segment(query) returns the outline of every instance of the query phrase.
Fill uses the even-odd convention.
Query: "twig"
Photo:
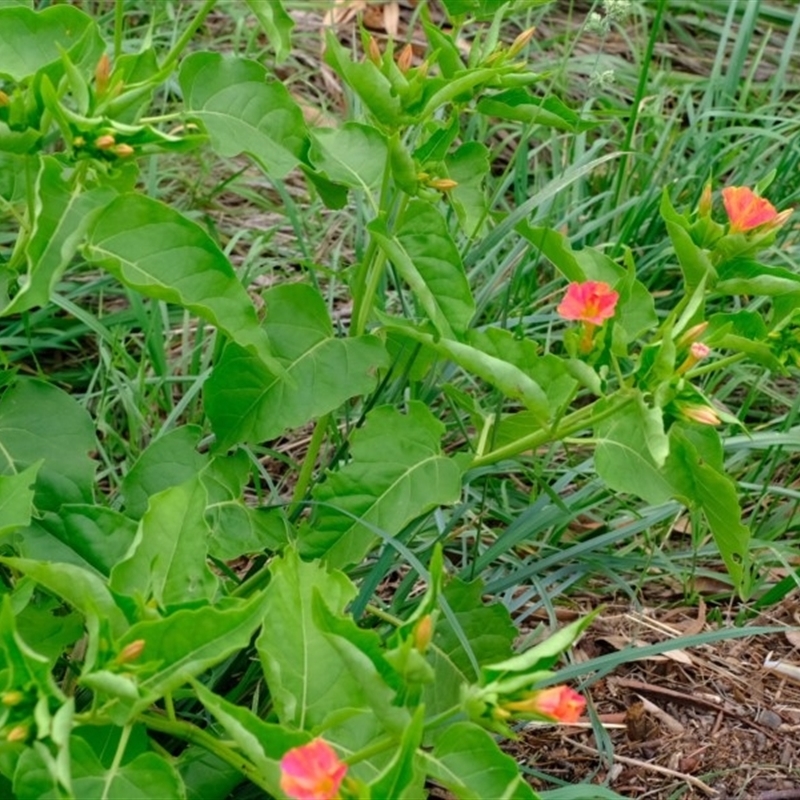
[[[693,786],[710,797],[718,797],[718,792],[694,776],[644,761],[620,755],[614,754],[614,760],[627,765],[660,773],[683,781]],[[594,748],[581,744],[564,736],[564,740],[579,750],[593,755],[600,756],[600,752]],[[778,798],[772,800],[782,800]]]
[[[763,792],[756,796],[753,800],[800,800],[800,788],[795,789],[779,790],[771,790]]]

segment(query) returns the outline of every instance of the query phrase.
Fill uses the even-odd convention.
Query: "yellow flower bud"
[[[532,27],[525,30],[516,37],[508,52],[508,57],[513,57],[519,53],[524,48],[534,35],[536,28]]]
[[[0,700],[2,704],[8,707],[18,706],[24,699],[23,693],[17,690],[12,690],[3,693],[0,696]]]
[[[413,57],[413,46],[409,43],[407,43],[400,52],[397,59],[397,65],[400,71],[405,74],[409,69],[411,65]]]
[[[115,659],[115,662],[119,664],[124,664],[136,660],[141,654],[146,644],[145,639],[137,639],[126,645],[120,652]]]
[[[429,182],[430,187],[443,191],[448,191],[458,186],[457,182],[448,178],[443,178],[441,179],[434,179]]]
[[[10,101],[9,97],[4,91],[0,90],[0,107],[7,106]]]
[[[29,730],[26,725],[17,725],[9,731],[6,738],[8,742],[23,742],[28,738]]]
[[[95,70],[95,87],[97,95],[101,96],[105,94],[108,88],[109,81],[111,70],[111,63],[108,55],[104,53],[99,60]]]
[[[429,614],[419,619],[414,628],[413,633],[414,647],[421,653],[425,653],[432,639],[433,633],[433,621],[431,615]]]
[[[109,150],[115,145],[116,141],[113,135],[106,134],[100,136],[95,140],[94,144],[97,149],[104,150]]]
[[[370,36],[368,43],[368,56],[371,61],[377,65],[380,65],[382,61],[382,55],[379,46],[373,36]]]
[[[117,145],[113,148],[113,152],[120,157],[126,157],[130,156],[134,154],[134,148],[127,144],[122,143]]]

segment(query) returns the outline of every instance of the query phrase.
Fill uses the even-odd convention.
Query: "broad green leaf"
[[[154,440],[139,457],[124,478],[121,487],[127,515],[139,519],[145,513],[151,496],[166,489],[188,481],[202,470],[208,462],[208,458],[196,451],[202,432],[201,427],[189,425],[177,428]]]
[[[373,545],[379,531],[385,536],[394,536],[415,518],[441,505],[456,502],[461,493],[461,472],[456,463],[442,454],[441,443],[444,427],[421,402],[410,402],[405,416],[387,405],[374,409],[367,415],[365,425],[351,436],[351,462],[338,471],[332,472],[313,490],[313,498],[320,505],[315,508],[309,527],[301,535],[301,548],[307,552],[324,555],[331,566],[341,567],[360,562]]]
[[[664,502],[672,496],[672,487],[661,471],[669,450],[669,445],[664,429],[661,409],[648,407],[638,392],[634,399],[611,416],[595,425],[595,468],[608,487],[615,491],[632,493],[641,497],[651,504],[656,505]]]
[[[35,164],[30,157],[4,152],[0,152],[0,198],[13,205],[24,203],[27,198],[28,170],[35,172]]]
[[[214,458],[202,474],[201,478],[208,492],[208,506],[206,510],[206,519],[210,527],[209,554],[217,559],[229,561],[246,554],[281,549],[290,541],[290,526],[283,508],[252,508],[242,500],[243,491],[250,478],[252,464],[246,453],[240,450],[230,456]]]
[[[481,331],[470,330],[467,337],[468,344],[495,359],[505,361],[517,368],[540,387],[546,396],[549,416],[555,417],[573,397],[578,383],[570,373],[567,362],[551,354],[539,355],[537,343],[527,338],[518,338],[509,330],[498,328],[487,328]]]
[[[77,736],[72,738],[70,745],[72,765],[72,783],[75,796],[85,800],[177,800],[184,800],[186,795],[182,780],[174,767],[161,756],[151,752],[140,754],[128,763],[106,769],[86,741]]]
[[[41,381],[32,379],[19,379],[0,397],[0,475],[16,474],[41,461],[35,486],[35,504],[38,509],[58,511],[63,503],[91,501],[95,464],[86,454],[96,447],[93,422],[84,408],[62,390]]]
[[[64,521],[60,539],[96,570],[107,577],[115,565],[123,560],[134,540],[136,529],[135,521],[111,509],[95,505],[64,505],[60,517]]]
[[[74,736],[82,739],[91,749],[104,768],[109,769],[114,762],[123,733],[123,729],[113,725],[83,725],[79,724],[69,732]],[[126,733],[127,739],[123,754],[119,760],[119,764],[127,764],[137,757],[151,750],[151,743],[146,728],[143,724],[135,723]]]
[[[515,88],[480,99],[477,106],[478,111],[484,115],[523,122],[529,124],[539,124],[558,130],[579,133],[596,127],[598,123],[584,119],[576,112],[565,105],[561,100],[554,96],[538,97],[531,94],[524,88]]]
[[[30,524],[34,495],[33,488],[42,460],[31,465],[18,474],[0,475],[0,536],[4,536]]]
[[[125,560],[115,566],[111,576],[111,588],[120,594],[146,601],[152,597],[162,607],[187,605],[214,598],[219,582],[207,563],[209,529],[204,515],[208,502],[207,493],[199,475],[186,482],[167,489],[152,497],[147,511],[142,518],[130,552]]]
[[[279,787],[280,773],[279,760],[290,749],[308,743],[311,737],[308,733],[289,729],[275,724],[265,722],[248,709],[229,702],[209,690],[198,681],[191,682],[198,699],[220,724],[229,738],[233,740],[239,750],[258,770],[261,776],[272,785],[270,793],[278,797],[284,796]]]
[[[227,800],[235,788],[244,781],[242,773],[232,765],[199,745],[189,745],[181,754],[175,762],[175,766],[181,776],[186,789],[187,800]]]
[[[144,647],[138,660],[135,679],[122,678],[123,689],[109,695],[104,707],[116,724],[124,724],[165,694],[173,691],[191,679],[248,645],[253,634],[261,623],[265,612],[265,597],[260,593],[247,602],[229,600],[224,606],[208,606],[196,609],[182,609],[163,619],[140,622],[131,627],[119,642],[120,650],[133,641],[144,640]],[[102,676],[95,682],[92,674],[84,674],[80,681],[93,688],[97,685],[108,687]]]
[[[11,568],[21,572],[84,615],[89,623],[93,621],[98,626],[101,620],[106,623],[115,636],[121,636],[129,626],[123,613],[117,605],[104,581],[95,574],[70,564],[42,562],[16,558],[1,558],[2,562]]]
[[[488,732],[469,722],[459,722],[447,727],[444,733],[437,739],[433,752],[426,755],[426,768],[431,778],[445,787],[460,800],[536,800],[536,795],[524,779],[514,759],[501,751],[495,740]]]
[[[271,177],[280,180],[298,164],[304,147],[306,128],[301,110],[282,83],[268,80],[268,73],[264,66],[254,61],[237,58],[226,58],[216,53],[202,52],[193,54],[184,60],[179,76],[187,114],[202,122],[210,137],[212,145],[221,156],[232,157],[245,152],[256,159]]]
[[[4,122],[0,121],[0,149],[6,154],[22,154],[31,153],[37,150],[41,137],[41,133],[34,128],[27,128],[23,130],[13,130]]]
[[[355,589],[345,575],[337,571],[328,572],[319,561],[308,563],[301,561],[296,551],[290,548],[271,565],[272,579],[265,592],[266,613],[256,645],[278,718],[282,724],[308,730],[322,725],[328,717],[351,707],[354,698],[362,697],[359,682],[339,656],[326,635],[313,621],[313,592],[318,592],[333,614],[340,615],[346,605],[355,595]]]
[[[255,355],[279,373],[281,369],[272,356],[266,335],[260,327],[252,302],[227,259],[210,237],[198,226],[167,205],[139,194],[119,196],[103,210],[90,229],[86,257],[109,271],[125,284],[147,296],[181,305],[213,324],[239,345]]]
[[[64,649],[78,641],[84,633],[84,621],[79,613],[72,611],[66,613],[63,604],[59,601],[41,593],[36,593],[29,603],[15,617],[16,627],[20,637],[35,651],[49,660],[51,667],[63,655]]]
[[[692,436],[690,427],[677,423],[671,427],[669,435],[670,453],[664,469],[665,477],[670,481],[675,495],[688,505],[700,509],[705,517],[727,569],[741,596],[745,598],[749,595],[751,584],[750,530],[741,521],[741,509],[733,481],[719,469],[718,459],[709,460],[703,443]]]
[[[383,314],[379,314],[380,320],[386,329],[397,333],[436,351],[441,355],[455,362],[469,373],[481,378],[497,388],[508,397],[522,402],[534,415],[540,426],[546,425],[550,418],[550,401],[541,386],[527,374],[515,365],[475,347],[450,339],[435,336],[422,330],[418,327]]]
[[[387,355],[379,339],[370,335],[344,339],[335,337],[324,300],[316,289],[303,283],[277,286],[264,294],[267,316],[264,328],[272,344],[273,352],[282,369],[282,375],[273,372],[237,345],[228,344],[204,387],[206,411],[218,438],[218,449],[224,449],[242,441],[257,442],[274,439],[289,428],[294,428],[335,409],[352,396],[369,393],[376,385],[375,369],[387,365]]]
[[[361,189],[369,193],[380,186],[384,174],[389,153],[386,137],[375,127],[353,122],[348,122],[338,128],[320,128],[310,132],[311,144],[308,155],[311,164],[329,180],[353,188]]]
[[[489,209],[484,182],[490,169],[490,152],[486,146],[481,143],[472,141],[462,145],[446,159],[446,166],[449,177],[457,182],[457,186],[448,192],[448,197],[457,215],[462,229],[467,237],[471,238],[479,234],[486,224]]]
[[[767,266],[753,260],[744,258],[726,262],[718,269],[719,281],[714,287],[715,291],[724,294],[731,294],[764,295],[769,296],[789,294],[800,290],[800,275],[785,268]]]
[[[281,62],[288,58],[291,48],[291,31],[294,26],[294,21],[284,8],[281,0],[245,0],[260,23],[276,53],[276,61]]]
[[[451,339],[465,332],[475,312],[475,305],[460,256],[449,232],[447,222],[437,209],[429,203],[421,200],[411,200],[397,225],[394,236],[390,233],[384,221],[378,218],[368,225],[370,234],[392,262],[402,277],[415,293],[420,304],[442,335]]]
[[[13,782],[13,800],[75,800],[74,795],[66,790],[58,779],[58,765],[55,758],[43,742],[35,742],[32,747],[25,748],[18,759]]]
[[[543,227],[533,227],[522,221],[516,225],[516,230],[523,236],[536,248],[571,282],[581,282],[586,280],[586,275],[583,268],[572,249],[567,237],[555,229]]]
[[[21,6],[0,7],[0,76],[6,77],[15,82],[21,82],[44,68],[54,67],[56,78],[63,70],[61,53],[65,51],[74,63],[93,67],[102,52],[98,45],[102,46],[97,25],[90,16],[69,5],[56,5],[37,12]]]
[[[417,750],[421,743],[426,709],[419,705],[410,723],[405,727],[399,745],[389,765],[383,771],[379,778],[370,783],[370,796],[376,798],[393,798],[393,800],[415,800],[423,795],[425,776],[418,763]]]

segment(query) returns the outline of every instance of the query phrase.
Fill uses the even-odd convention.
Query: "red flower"
[[[605,282],[587,281],[582,283],[570,283],[563,300],[557,308],[557,312],[563,319],[580,321],[594,325],[600,325],[607,319],[613,316],[620,295]]]
[[[532,693],[524,700],[505,703],[503,707],[509,711],[527,713],[547,717],[563,723],[572,723],[578,720],[584,710],[586,702],[582,696],[565,685],[560,685]]]
[[[307,744],[289,750],[280,761],[281,774],[280,785],[283,792],[293,800],[337,800],[339,788],[347,770],[347,765],[340,760],[331,746],[318,737]]]
[[[792,213],[792,208],[779,213],[769,201],[757,195],[749,187],[728,187],[722,190],[723,203],[731,224],[729,229],[729,233],[739,233],[748,231],[768,224],[772,227],[778,227],[784,223]]]

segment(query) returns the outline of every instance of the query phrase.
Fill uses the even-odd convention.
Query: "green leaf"
[[[490,152],[486,146],[478,142],[467,142],[459,147],[454,153],[448,156],[445,162],[449,177],[457,182],[457,186],[448,192],[448,197],[457,215],[462,229],[467,237],[471,238],[479,234],[486,225],[489,210],[484,183],[490,169]]]
[[[445,787],[460,800],[535,800],[536,795],[524,779],[515,760],[500,750],[495,740],[488,732],[469,722],[458,722],[448,727],[437,740],[432,754],[426,755],[426,767],[431,778]]]
[[[281,369],[271,354],[267,337],[261,329],[252,303],[225,256],[209,236],[198,226],[167,205],[139,194],[121,195],[104,209],[91,228],[86,253],[87,259],[105,268],[125,284],[150,297],[179,304],[213,324],[239,345],[255,355],[280,374]]]
[[[82,800],[157,800],[185,800],[185,790],[180,775],[163,757],[151,752],[141,754],[126,764],[113,767],[107,771],[86,741],[76,736],[70,741],[70,751],[72,762],[72,782],[74,794]]]
[[[134,540],[136,532],[136,522],[111,509],[93,505],[64,505],[61,512],[63,527],[59,532],[61,541],[69,547],[91,566],[107,577],[115,565],[123,560]]]
[[[88,622],[98,624],[102,621],[108,625],[115,636],[121,636],[129,627],[127,620],[115,602],[111,593],[102,578],[93,573],[71,564],[52,563],[15,558],[0,558],[1,562],[21,572],[56,596],[73,607],[86,617]]]
[[[331,30],[326,30],[325,60],[358,96],[372,115],[382,124],[389,127],[397,127],[403,118],[401,101],[388,78],[368,59],[362,62],[354,62]]]
[[[237,58],[226,58],[216,53],[202,52],[191,55],[184,60],[179,75],[185,106],[190,116],[201,121],[208,133],[213,147],[222,156],[231,157],[244,153],[251,154],[271,177],[280,181],[300,162],[307,132],[302,112],[282,83],[268,80],[269,74],[264,66],[254,61]]]
[[[67,612],[60,601],[40,593],[36,593],[27,606],[16,614],[15,623],[19,635],[34,651],[48,659],[52,667],[58,659],[62,657],[65,648],[75,643],[84,633],[84,624],[82,616],[76,612]]]
[[[208,689],[197,681],[192,681],[192,686],[199,700],[221,725],[228,737],[233,740],[239,750],[258,770],[261,777],[270,785],[270,793],[276,796],[284,796],[279,788],[280,774],[279,760],[290,749],[308,743],[311,737],[307,732],[289,730],[282,726],[265,722],[248,709],[236,705],[225,700]]]
[[[98,27],[91,17],[70,5],[58,5],[36,12],[22,6],[0,7],[0,75],[18,83],[32,76],[40,70],[53,66],[56,70],[48,70],[57,76],[63,72],[61,53],[65,51],[73,63],[94,66],[102,50],[98,51],[98,41],[102,44]]]
[[[59,510],[63,503],[88,501],[92,499],[95,464],[86,453],[96,447],[93,422],[84,408],[62,390],[41,381],[30,379],[18,379],[0,399],[0,473],[6,475],[18,473],[41,461],[35,486],[35,506],[41,510]]]
[[[483,98],[478,102],[477,110],[484,115],[523,122],[527,124],[539,124],[558,130],[579,133],[597,127],[598,123],[582,119],[578,113],[568,107],[559,99],[552,95],[541,98],[533,95],[523,88],[515,88]]]
[[[669,443],[664,430],[661,409],[648,407],[638,392],[634,400],[595,426],[595,468],[608,487],[615,491],[632,493],[641,497],[651,504],[656,505],[664,502],[672,496],[672,487],[660,472],[669,451]]]
[[[582,282],[586,280],[586,275],[583,268],[572,249],[567,237],[554,229],[543,227],[533,227],[522,221],[516,225],[516,230],[523,236],[536,248],[571,282]]]
[[[465,15],[469,15],[477,20],[485,20],[493,18],[500,8],[507,4],[508,0],[476,0],[441,0],[449,19]]]
[[[119,642],[120,649],[135,641],[144,640],[142,653],[138,660],[135,679],[121,679],[126,686],[125,694],[121,690],[103,706],[117,724],[124,724],[165,694],[171,692],[212,666],[222,662],[232,654],[246,647],[264,617],[265,597],[260,593],[247,602],[229,600],[224,606],[208,606],[196,609],[182,609],[163,619],[140,622],[131,627]],[[104,685],[101,680],[95,682],[93,674],[84,674],[80,680],[88,686]]]
[[[393,800],[415,800],[424,794],[423,786],[425,777],[417,761],[417,749],[421,744],[425,714],[425,708],[419,705],[412,719],[403,732],[399,745],[390,763],[383,771],[377,780],[372,781],[370,785],[370,796],[376,798],[393,798]]]
[[[191,745],[185,748],[174,764],[179,772],[186,788],[187,800],[227,800],[235,788],[244,781],[242,773],[226,761],[198,745]]]
[[[281,62],[287,58],[291,50],[291,32],[294,25],[294,20],[285,10],[282,4],[282,0],[246,0],[249,7],[260,23],[276,53],[276,61]]]
[[[395,235],[391,234],[382,218],[374,220],[368,226],[371,235],[393,263],[402,277],[415,293],[420,304],[443,336],[455,339],[454,332],[460,334],[465,332],[475,312],[475,305],[459,253],[450,235],[446,221],[435,207],[423,200],[411,200],[397,225]]]
[[[171,487],[186,482],[199,473],[208,464],[208,458],[196,450],[203,430],[198,426],[187,425],[177,428],[152,441],[140,456],[123,479],[121,488],[125,501],[125,508],[128,515],[138,519],[145,513],[151,496]]]
[[[550,417],[550,401],[541,386],[528,375],[515,365],[475,347],[453,340],[434,336],[409,323],[383,315],[379,315],[384,327],[422,344],[455,362],[467,372],[479,377],[496,387],[508,397],[519,400],[529,408],[541,426],[548,424]]]
[[[301,535],[300,544],[303,551],[318,554],[325,553],[328,563],[337,567],[358,563],[375,543],[377,529],[385,536],[394,536],[415,518],[441,505],[456,502],[461,493],[461,473],[456,463],[442,454],[440,441],[445,428],[421,402],[410,402],[406,416],[388,406],[373,409],[367,416],[364,426],[354,432],[351,438],[351,463],[331,474],[313,490],[313,499],[322,505],[315,508],[310,524]]]
[[[38,461],[19,473],[8,475],[0,475],[0,536],[4,536],[30,524],[34,495],[33,487],[39,470],[43,462]]]
[[[718,268],[719,282],[713,287],[717,293],[736,295],[740,294],[773,296],[792,293],[800,290],[800,275],[784,268],[767,266],[753,260],[743,258],[726,262]]]
[[[368,193],[381,185],[389,153],[387,139],[379,130],[374,127],[353,122],[348,122],[338,128],[320,128],[310,132],[311,143],[308,155],[311,164],[329,180],[353,188],[362,189]]]
[[[704,443],[693,435],[690,427],[677,423],[669,429],[670,454],[664,469],[664,474],[671,484],[675,495],[688,505],[700,509],[705,517],[727,569],[741,596],[745,598],[749,596],[751,585],[750,531],[741,521],[741,511],[734,482],[719,469],[720,465],[718,458],[709,459]]]
[[[257,640],[256,645],[278,718],[282,724],[308,730],[323,725],[329,716],[351,707],[352,698],[360,698],[361,692],[358,679],[349,670],[324,632],[316,625],[313,615],[313,597],[316,590],[334,615],[341,615],[346,604],[355,597],[355,588],[345,575],[337,571],[328,572],[319,561],[308,563],[301,561],[296,551],[290,548],[270,565],[272,579],[265,592],[265,614],[261,633]]]
[[[217,590],[218,580],[206,562],[209,532],[205,517],[207,494],[199,475],[186,482],[167,489],[151,498],[149,507],[142,519],[130,552],[125,560],[115,566],[111,575],[111,585],[114,591],[146,602],[152,597],[162,607],[186,605],[213,598]]]
[[[218,439],[218,447],[222,450],[242,441],[257,442],[274,439],[289,428],[294,428],[335,409],[351,397],[370,392],[376,384],[375,370],[389,362],[385,350],[377,338],[370,335],[344,339],[334,338],[333,329],[324,300],[317,290],[303,283],[275,287],[263,294],[268,314],[264,326],[283,374],[273,372],[236,345],[227,345],[204,388],[206,410]]]

